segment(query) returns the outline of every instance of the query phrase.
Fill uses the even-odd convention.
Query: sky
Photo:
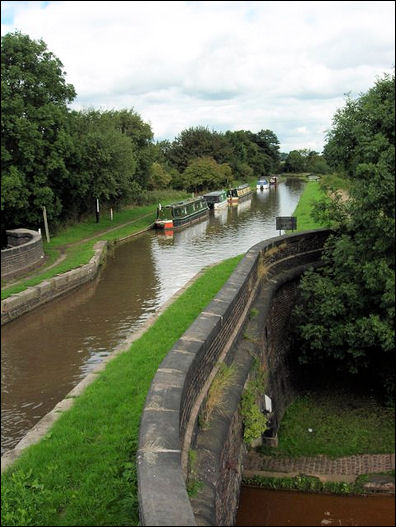
[[[277,135],[281,152],[307,148],[321,153],[336,111],[345,105],[347,95],[354,98],[366,92],[386,73],[393,73],[395,65],[395,3],[390,1],[87,1],[1,1],[1,35],[17,30],[35,40],[43,39],[49,50],[63,63],[66,81],[74,86],[78,96],[69,107],[75,109],[132,109],[151,125],[155,140],[174,140],[184,129],[201,126],[220,132],[240,130],[258,131],[268,129]]]

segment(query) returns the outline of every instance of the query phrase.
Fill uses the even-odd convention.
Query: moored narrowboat
[[[157,217],[154,223],[154,227],[157,229],[171,229],[176,230],[201,220],[208,214],[209,209],[206,200],[201,196],[189,199],[164,206],[158,205],[157,210]]]
[[[215,191],[208,193],[203,196],[205,199],[208,205],[209,209],[214,209],[216,210],[224,207],[227,206],[228,202],[227,197],[227,193],[224,189],[220,191]]]
[[[238,204],[238,203],[251,197],[253,193],[253,192],[248,184],[247,183],[237,187],[229,189],[227,193],[228,199],[228,203],[233,204]]]
[[[269,183],[267,179],[263,178],[262,178],[258,180],[256,186],[257,190],[262,190],[269,189]]]

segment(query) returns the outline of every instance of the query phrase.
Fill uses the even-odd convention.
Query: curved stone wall
[[[152,382],[141,419],[139,446],[137,457],[140,521],[142,525],[226,525],[225,516],[215,510],[217,496],[214,487],[222,488],[221,499],[230,496],[230,503],[236,503],[232,494],[238,493],[240,478],[241,446],[233,455],[234,463],[222,460],[222,467],[228,464],[228,472],[236,474],[229,481],[223,477],[225,470],[214,471],[214,481],[204,489],[208,491],[203,504],[210,511],[200,517],[198,523],[186,490],[188,453],[194,444],[198,414],[209,387],[218,369],[219,361],[229,362],[233,360],[233,345],[240,334],[250,308],[259,291],[267,289],[263,298],[267,311],[271,309],[272,297],[278,288],[277,276],[287,280],[288,273],[300,273],[309,265],[319,261],[324,242],[330,232],[327,228],[296,234],[285,235],[261,242],[250,249],[222,289],[170,351],[161,364]],[[236,444],[235,437],[231,439],[237,417],[234,411],[224,428],[226,435],[218,439],[220,456]],[[236,386],[237,392],[233,397],[235,404],[238,405],[245,381],[242,377]],[[245,368],[244,379],[248,374],[250,364],[245,364]],[[211,459],[212,468],[219,460]]]
[[[32,230],[19,228],[21,229],[6,230],[8,248],[1,250],[1,278],[3,279],[17,276],[33,268],[42,263],[44,255],[42,240],[41,234]]]

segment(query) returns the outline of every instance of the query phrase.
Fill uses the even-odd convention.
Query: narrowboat
[[[257,190],[261,190],[268,189],[269,188],[269,184],[267,179],[263,178],[262,178],[258,180],[256,185],[257,189]]]
[[[209,209],[213,209],[217,210],[217,209],[225,207],[228,204],[227,193],[224,189],[220,191],[215,191],[208,193],[203,196],[205,199],[208,205]]]
[[[171,229],[176,230],[201,220],[208,215],[209,208],[205,199],[201,196],[197,197],[164,206],[158,205],[157,210],[157,217],[154,223],[154,227],[157,229]]]
[[[271,186],[272,185],[276,185],[278,182],[278,178],[276,176],[272,176],[274,177],[271,177],[269,182]]]
[[[236,204],[249,198],[252,196],[253,192],[247,183],[228,190],[227,194],[228,198],[228,203],[232,204]]]

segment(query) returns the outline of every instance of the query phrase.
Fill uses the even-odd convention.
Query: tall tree
[[[303,302],[296,310],[296,318],[299,329],[299,347],[302,351],[301,362],[320,364],[324,368],[332,367],[355,374],[367,374],[366,381],[375,382],[389,399],[393,399],[394,391],[395,239],[395,186],[394,109],[395,97],[394,76],[385,75],[374,87],[354,101],[348,100],[345,107],[336,113],[325,149],[327,159],[333,168],[343,171],[351,180],[350,199],[342,204],[338,201],[329,206],[322,202],[315,213],[320,217],[332,217],[338,220],[335,235],[331,237],[326,245],[324,260],[326,265],[319,271],[307,273],[301,284]]]
[[[60,214],[62,205],[54,190],[69,176],[64,161],[64,156],[70,146],[70,137],[67,130],[68,103],[72,101],[76,94],[72,85],[66,83],[62,62],[47,49],[46,44],[41,40],[35,41],[19,32],[6,34],[1,40],[1,121],[2,215],[2,229],[23,226],[36,228],[41,224],[42,214],[42,206],[46,206],[49,220],[56,220]]]

